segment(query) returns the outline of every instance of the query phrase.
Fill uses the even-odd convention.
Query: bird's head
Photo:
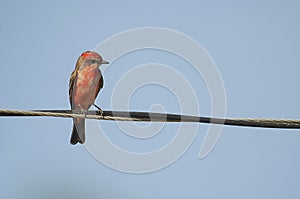
[[[80,58],[84,64],[85,65],[95,65],[93,66],[98,67],[102,64],[109,64],[109,62],[103,60],[101,56],[96,52],[91,51],[87,51],[83,53],[82,53],[80,57]]]

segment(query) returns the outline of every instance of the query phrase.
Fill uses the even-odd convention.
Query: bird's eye
[[[97,63],[97,60],[88,60],[87,59],[86,64],[90,64],[88,65],[93,64]]]
[[[91,60],[92,65],[93,64],[97,62],[97,60]]]

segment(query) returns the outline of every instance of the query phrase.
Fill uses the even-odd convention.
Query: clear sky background
[[[300,5],[298,1],[181,1],[153,1],[148,2],[134,1],[125,2],[109,1],[1,1],[0,6],[0,88],[1,92],[0,109],[69,109],[68,82],[77,58],[83,51],[94,48],[98,43],[119,32],[134,28],[152,26],[174,29],[188,35],[204,46],[217,65],[223,78],[227,97],[227,117],[300,118],[300,94],[299,90],[300,58]],[[71,119],[49,118],[0,118],[0,131],[2,138],[0,149],[0,198],[193,198],[300,198],[299,182],[300,176],[300,131],[251,128],[224,127],[221,137],[213,151],[203,160],[198,160],[198,152],[208,125],[200,125],[195,141],[180,159],[168,167],[158,171],[146,174],[131,174],[119,172],[100,163],[89,154],[83,146],[70,146],[69,141],[72,124]],[[113,64],[111,73],[104,74],[105,86],[97,101],[103,109],[111,109],[110,100],[110,89],[120,77],[120,71],[126,72],[146,59],[138,54],[129,56]],[[152,104],[164,103],[167,112],[178,112],[178,104],[171,104],[172,95],[161,97],[164,90],[154,86],[137,92],[130,105],[131,109],[147,111]],[[191,85],[197,90],[203,115],[209,115],[209,95],[203,84],[198,85],[191,72],[186,76],[191,79]],[[132,150],[140,151],[145,150],[138,140],[130,141],[128,136],[123,143],[121,132],[115,131],[112,137],[119,145]],[[153,57],[168,61],[168,55],[149,52],[146,62],[154,62]],[[161,134],[170,136],[160,137],[165,141],[175,135],[166,128]],[[159,136],[152,145],[150,139],[146,146],[161,146]],[[109,127],[112,123],[101,122]]]

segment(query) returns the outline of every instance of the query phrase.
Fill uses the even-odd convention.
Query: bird
[[[69,84],[69,98],[72,111],[81,111],[85,113],[93,104],[99,111],[101,115],[103,110],[95,104],[95,100],[101,88],[103,88],[104,82],[102,74],[99,68],[102,64],[109,64],[109,62],[103,60],[100,54],[96,52],[92,51],[84,51],[79,57],[76,63],[75,69],[71,74]],[[70,140],[70,144],[74,145],[78,143],[85,144],[85,118],[73,118],[73,127],[72,134]]]

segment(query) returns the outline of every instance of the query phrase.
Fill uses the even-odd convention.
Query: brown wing
[[[72,109],[72,100],[73,102],[72,98],[73,94],[73,89],[76,77],[77,77],[77,70],[74,70],[71,75],[70,77],[69,88],[69,98],[71,106]]]
[[[95,95],[95,99],[96,99],[99,92],[101,88],[103,88],[104,83],[102,74],[100,70],[99,69],[100,73],[100,77],[101,75],[99,82],[97,86],[97,89]]]
[[[84,63],[84,59],[80,56],[77,61],[76,64],[75,68],[70,77],[69,88],[69,98],[71,106],[72,109],[72,104],[73,90],[74,84],[77,77],[78,72],[77,74],[77,72],[82,64]]]

